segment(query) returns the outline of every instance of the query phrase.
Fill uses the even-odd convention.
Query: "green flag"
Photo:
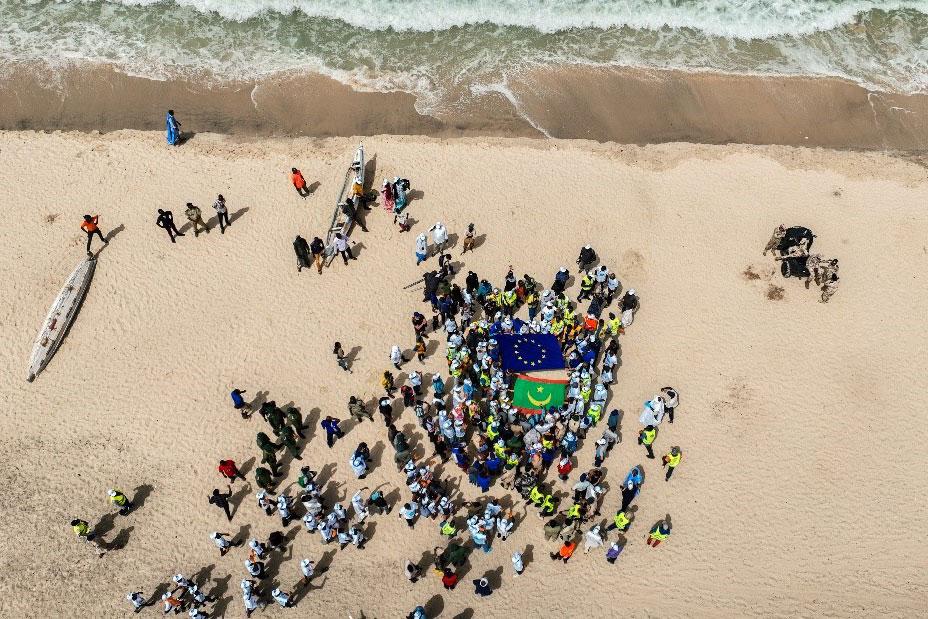
[[[551,407],[559,407],[564,403],[566,381],[537,378],[521,374],[517,378],[514,388],[513,401],[513,406],[525,409],[547,409]]]

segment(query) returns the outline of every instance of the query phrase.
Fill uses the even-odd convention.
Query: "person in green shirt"
[[[289,452],[292,457],[297,460],[301,460],[299,449],[294,429],[287,425],[283,425],[279,434],[283,444]]]
[[[273,483],[271,472],[267,468],[261,467],[257,467],[255,471],[255,479],[258,486],[266,491],[271,492],[274,484]]]
[[[301,439],[305,439],[306,437],[303,432],[305,428],[301,412],[297,408],[289,407],[286,413],[287,421],[296,433]]]
[[[83,541],[94,545],[98,553],[98,556],[102,557],[106,552],[87,522],[81,519],[73,519],[69,522],[72,529],[78,538]]]

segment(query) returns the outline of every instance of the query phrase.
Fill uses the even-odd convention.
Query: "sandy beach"
[[[408,498],[382,423],[346,424],[347,437],[328,450],[318,425],[321,414],[347,418],[347,397],[375,398],[392,343],[412,347],[410,314],[427,309],[419,291],[402,289],[423,275],[413,256],[414,236],[441,219],[458,238],[472,221],[485,239],[474,253],[455,260],[494,282],[502,282],[508,264],[548,285],[560,265],[573,269],[578,248],[587,242],[641,298],[641,309],[626,336],[609,406],[624,409],[620,443],[605,462],[609,487],[602,516],[610,517],[619,502],[617,486],[631,466],[645,462],[646,478],[626,549],[614,566],[597,550],[563,564],[551,561],[538,516],[497,486],[488,494],[515,502],[519,522],[512,536],[488,554],[473,553],[465,584],[449,593],[432,573],[413,586],[402,575],[403,560],[424,560],[443,541],[431,520],[410,529],[395,515],[370,517],[367,548],[324,546],[297,523],[291,549],[275,569],[275,580],[292,589],[304,556],[330,566],[294,611],[268,607],[255,617],[402,617],[419,603],[439,617],[584,616],[874,616],[909,617],[925,613],[928,596],[924,448],[928,433],[918,417],[928,404],[924,383],[928,198],[924,158],[779,146],[626,145],[522,138],[366,137],[377,178],[405,175],[422,195],[411,203],[412,232],[401,234],[379,205],[365,216],[369,232],[355,231],[357,262],[298,274],[291,242],[323,232],[357,138],[253,139],[200,132],[179,148],[166,147],[162,133],[121,130],[105,134],[0,132],[0,193],[9,218],[2,231],[1,389],[6,406],[0,461],[0,518],[10,536],[3,557],[3,616],[130,616],[126,593],[163,591],[172,573],[197,574],[219,597],[213,616],[244,617],[239,587],[244,548],[220,558],[208,537],[211,530],[264,539],[281,522],[260,512],[254,501],[255,432],[267,428],[259,416],[244,422],[232,408],[227,394],[233,386],[299,407],[312,426],[301,463],[286,461],[284,487],[294,484],[300,464],[314,467],[339,485],[332,493],[346,502],[359,487],[385,484],[392,499]],[[80,314],[57,356],[33,384],[25,383],[26,364],[34,336],[63,281],[83,255],[82,214],[98,214],[104,235],[113,231]],[[827,305],[798,279],[782,279],[772,258],[760,253],[778,223],[808,226],[817,235],[814,250],[841,260],[841,288]],[[682,446],[685,458],[669,484],[635,441],[641,403],[667,384],[682,394],[675,424],[662,426],[656,449]],[[207,210],[218,192],[225,194],[233,222],[226,234],[187,235],[174,246],[154,223],[157,208],[172,209],[179,221],[188,200]],[[244,463],[250,482],[235,482],[233,523],[206,501],[213,487],[225,488],[215,467],[222,457]],[[100,559],[69,530],[72,517],[84,518],[121,547]],[[361,440],[371,444],[377,466],[363,483],[354,479],[347,458]],[[112,486],[143,498],[135,513],[114,518],[105,493]],[[658,550],[644,545],[648,527],[669,513],[674,533]],[[319,187],[309,199],[296,196],[285,173],[295,164]],[[340,371],[330,353],[335,339],[356,352],[352,375]],[[468,580],[490,572],[499,587],[488,600],[474,597]],[[480,494],[459,470],[438,467],[470,499]],[[396,423],[421,446],[425,440],[410,409]],[[447,375],[443,343],[421,369]],[[523,550],[527,572],[513,579],[508,555]],[[580,470],[592,466],[592,440],[579,451]]]

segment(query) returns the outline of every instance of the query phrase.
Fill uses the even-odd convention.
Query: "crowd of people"
[[[298,408],[262,398],[247,401],[244,390],[235,387],[230,394],[234,409],[246,420],[257,414],[267,425],[254,438],[261,460],[252,473],[256,505],[268,518],[280,518],[280,528],[265,541],[240,539],[217,530],[207,536],[222,557],[242,546],[240,591],[246,616],[269,603],[292,608],[326,569],[307,557],[300,561],[300,580],[286,591],[280,583],[282,555],[301,528],[323,544],[363,551],[370,535],[369,520],[394,512],[410,529],[427,524],[443,542],[434,549],[432,567],[446,590],[455,590],[472,551],[491,553],[521,527],[535,526],[515,514],[518,501],[537,513],[554,561],[568,562],[581,544],[586,555],[602,548],[604,561],[614,564],[629,541],[625,536],[635,523],[636,502],[645,480],[644,464],[633,467],[622,482],[613,508],[602,518],[611,488],[602,465],[621,440],[622,411],[609,405],[621,355],[621,338],[632,325],[641,303],[635,290],[624,286],[590,245],[579,250],[576,276],[562,266],[547,286],[528,272],[517,278],[511,265],[499,284],[469,269],[460,284],[448,250],[456,241],[441,221],[414,238],[417,266],[437,257],[438,268],[422,274],[423,304],[411,313],[411,353],[398,344],[389,349],[389,362],[403,379],[399,385],[391,369],[382,372],[383,393],[369,405],[358,395],[349,396],[346,407],[355,424],[375,422],[372,408],[376,405],[388,443],[392,446],[400,499],[390,500],[387,485],[357,487],[347,505],[337,500],[337,485],[311,466],[300,466],[296,492],[280,488],[285,459],[299,462],[313,433]],[[556,338],[563,360],[565,379],[563,405],[525,410],[512,405],[515,374],[504,370],[499,336],[549,333]],[[137,612],[160,601],[164,614],[186,612],[195,619],[206,619],[215,600],[182,574],[174,575],[170,589],[152,600],[135,590],[126,596]],[[673,387],[663,387],[643,405],[637,439],[646,460],[654,459],[661,423],[673,424],[680,397]],[[220,460],[217,471],[227,483],[225,493],[216,487],[207,498],[231,523],[235,514],[232,486],[238,479],[251,484],[233,459]],[[299,268],[314,266],[321,272],[326,248],[318,236],[310,243],[298,235],[294,243]],[[366,442],[357,443],[346,462],[359,485],[377,465]],[[407,363],[426,363],[432,338],[444,343],[445,371],[425,377],[419,369],[407,369]],[[409,181],[385,182],[384,205],[395,214],[405,211]],[[337,415],[327,414],[317,426],[330,449],[347,435]],[[409,408],[427,437],[431,453],[395,424]],[[672,533],[669,516],[651,525],[643,536],[649,547],[658,547]],[[104,555],[106,548],[85,520],[72,520],[74,533]],[[444,464],[452,463],[482,497],[470,502],[458,488]],[[682,461],[682,448],[669,445],[661,460],[667,483]],[[515,578],[529,567],[521,547],[513,546],[506,552]],[[120,515],[129,516],[135,505],[123,492],[113,489],[107,495]],[[196,235],[209,230],[198,207],[188,202],[185,213]],[[488,597],[499,584],[485,576],[471,580],[475,596]],[[407,580],[417,583],[429,566],[406,559],[402,567]],[[169,211],[159,210],[158,225],[167,231],[172,242],[180,235]],[[462,255],[477,248],[475,225],[469,224],[462,243]],[[349,373],[351,362],[339,341],[332,348],[339,368]],[[290,177],[300,196],[310,192],[301,172],[294,167]],[[222,231],[230,224],[222,195],[214,204]],[[587,439],[594,443],[592,462],[581,464],[579,451]],[[96,217],[86,216],[88,243],[99,233]],[[418,605],[408,617],[428,619],[427,608]],[[346,238],[341,252],[346,264],[352,256]],[[570,290],[573,278],[579,279],[576,298]]]

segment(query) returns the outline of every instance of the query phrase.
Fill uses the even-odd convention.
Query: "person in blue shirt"
[[[230,395],[232,400],[233,406],[236,410],[239,410],[243,419],[247,419],[250,415],[250,406],[242,397],[246,390],[241,390],[236,388],[231,391]]]
[[[166,140],[169,145],[179,145],[181,137],[180,127],[181,123],[175,118],[173,110],[168,110],[166,117]]]
[[[327,416],[321,423],[321,427],[325,430],[327,443],[328,447],[331,448],[337,439],[345,437],[339,426],[340,420],[331,416]]]

